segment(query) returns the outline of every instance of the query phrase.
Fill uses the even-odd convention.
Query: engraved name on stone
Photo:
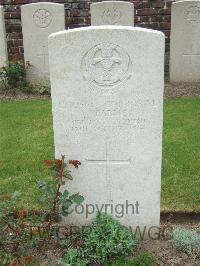
[[[135,108],[137,108],[141,104],[134,101],[127,101],[123,103],[119,102],[107,102],[100,106],[95,106],[91,103],[87,102],[69,102],[64,106],[60,107],[57,113],[59,113],[60,117],[65,116],[67,113],[71,119],[66,122],[67,126],[65,128],[67,134],[68,131],[81,132],[86,132],[91,130],[91,129],[97,132],[102,132],[116,134],[118,130],[124,130],[126,131],[132,129],[138,130],[142,130],[145,128],[146,120],[142,115],[138,116],[135,112]],[[150,100],[147,100],[147,103],[150,103]],[[113,129],[116,132],[112,132]]]
[[[39,9],[37,10],[36,10],[33,16],[33,20],[35,25],[41,28],[45,28],[49,26],[52,20],[52,14],[46,9]]]
[[[112,25],[117,24],[120,20],[122,15],[120,11],[121,10],[116,9],[118,8],[114,8],[112,9],[108,9],[104,10],[103,14],[102,15],[102,19],[105,24]]]
[[[117,85],[121,83],[125,80],[130,78],[132,74],[132,63],[130,58],[128,54],[124,49],[117,45],[110,43],[103,43],[95,46],[88,51],[83,57],[81,64],[81,71],[84,79],[93,84],[99,87],[107,89]]]

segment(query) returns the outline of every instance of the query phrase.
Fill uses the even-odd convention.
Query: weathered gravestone
[[[170,78],[171,82],[195,82],[200,81],[200,34],[199,36],[200,28],[200,1],[192,1],[179,1],[172,4],[171,36],[170,59]]]
[[[56,159],[66,154],[66,160],[75,159],[81,161],[81,166],[77,169],[72,168],[74,180],[67,182],[67,188],[73,192],[80,192],[85,198],[84,204],[72,209],[72,213],[67,218],[68,224],[77,225],[83,225],[89,223],[97,210],[111,214],[119,219],[124,225],[131,226],[137,225],[149,227],[159,225],[160,209],[160,190],[161,168],[163,104],[163,93],[164,35],[158,31],[122,26],[99,26],[65,31],[53,34],[49,37],[50,71],[52,90],[54,136]]]
[[[44,80],[49,80],[49,72],[48,49],[48,36],[52,33],[63,30],[65,29],[64,12],[64,5],[51,3],[42,2],[40,3],[35,3],[21,6],[22,25],[25,61],[27,65],[27,80],[33,83],[38,83]]]
[[[7,61],[7,50],[6,39],[5,28],[4,15],[3,8],[4,7],[0,6],[0,67],[4,66],[6,61]]]
[[[123,1],[102,1],[104,2],[95,3],[91,4],[90,9],[91,7],[91,24],[92,26],[105,25],[116,25],[129,26],[133,26],[134,24],[134,6],[132,3]]]

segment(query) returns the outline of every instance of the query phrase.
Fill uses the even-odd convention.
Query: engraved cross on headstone
[[[49,61],[45,59],[47,58],[46,57],[50,56],[49,55],[47,51],[46,53],[46,46],[44,46],[42,47],[42,51],[39,55],[38,53],[37,56],[42,56],[43,58],[43,65],[46,66],[46,61]]]
[[[110,142],[108,138],[106,140],[106,155],[105,159],[85,159],[87,163],[87,164],[91,164],[104,165],[106,166],[106,176],[107,186],[109,194],[108,197],[109,197],[108,200],[112,200],[111,184],[110,167],[112,165],[129,165],[131,162],[131,157],[130,157],[126,159],[112,159],[110,155]]]

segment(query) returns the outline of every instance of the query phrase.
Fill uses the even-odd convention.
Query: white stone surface
[[[4,17],[3,6],[0,6],[0,67],[4,66],[6,61],[7,61],[7,48],[6,41],[5,26]]]
[[[66,183],[70,191],[79,192],[85,197],[84,207],[90,203],[90,213],[94,207],[96,212],[104,204],[112,204],[114,217],[121,216],[115,213],[121,208],[116,204],[132,204],[136,206],[134,215],[132,207],[119,219],[123,224],[129,226],[155,226],[159,224],[160,208],[162,133],[163,107],[164,36],[161,32],[138,28],[119,26],[98,26],[65,31],[53,34],[49,38],[50,72],[52,91],[54,140],[55,144],[55,155],[57,159],[66,154],[66,161],[73,159],[79,160],[82,164],[78,169],[71,167],[74,180]],[[67,217],[67,224],[78,225],[87,225],[96,214],[90,215],[86,218],[86,208],[83,213],[78,215],[74,208],[74,212]],[[111,206],[107,207],[107,213],[111,213]],[[138,215],[136,208],[138,200]],[[82,211],[79,205],[78,213]],[[105,212],[105,205],[101,210]]]
[[[200,28],[200,1],[193,1],[189,0],[187,1],[179,1],[172,4],[171,34],[170,57],[170,82],[200,82],[200,34],[199,36]]]
[[[102,2],[94,3],[90,5],[91,13],[91,26],[108,25],[114,25],[129,26],[133,26],[134,24],[134,7],[133,3],[122,1],[104,1]]]
[[[43,2],[38,3],[34,3],[21,6],[22,27],[23,35],[24,51],[25,63],[30,62],[30,67],[27,68],[27,80],[33,83],[38,83],[44,80],[49,80],[49,73],[48,50],[48,36],[52,33],[60,31],[65,29],[64,10],[64,5],[60,4],[51,3]]]

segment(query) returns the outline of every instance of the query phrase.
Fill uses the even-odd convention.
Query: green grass
[[[52,126],[51,105],[50,101],[44,100],[34,100],[32,101],[20,101],[0,102],[0,180],[0,194],[8,194],[13,191],[18,190],[23,192],[23,199],[19,204],[30,209],[37,207],[38,190],[36,185],[36,181],[48,177],[47,171],[44,169],[43,162],[46,159],[54,159],[53,133]]]
[[[47,172],[43,166],[43,161],[54,157],[53,135],[51,109],[51,102],[48,100],[33,100],[31,101],[10,101],[0,102],[0,195],[4,194],[8,194],[16,190],[22,191],[23,195],[22,201],[18,204],[30,209],[37,208],[37,200],[38,194],[36,185],[36,181],[45,178],[49,178]],[[187,99],[166,100],[164,107],[164,127],[163,160],[162,185],[162,195],[161,199],[162,205],[162,210],[189,211],[200,211],[200,98],[189,98]]]
[[[200,211],[200,98],[186,98],[188,99],[165,100],[164,111],[164,128],[163,151],[163,161],[162,184],[162,190],[161,205],[163,210],[178,211]]]

